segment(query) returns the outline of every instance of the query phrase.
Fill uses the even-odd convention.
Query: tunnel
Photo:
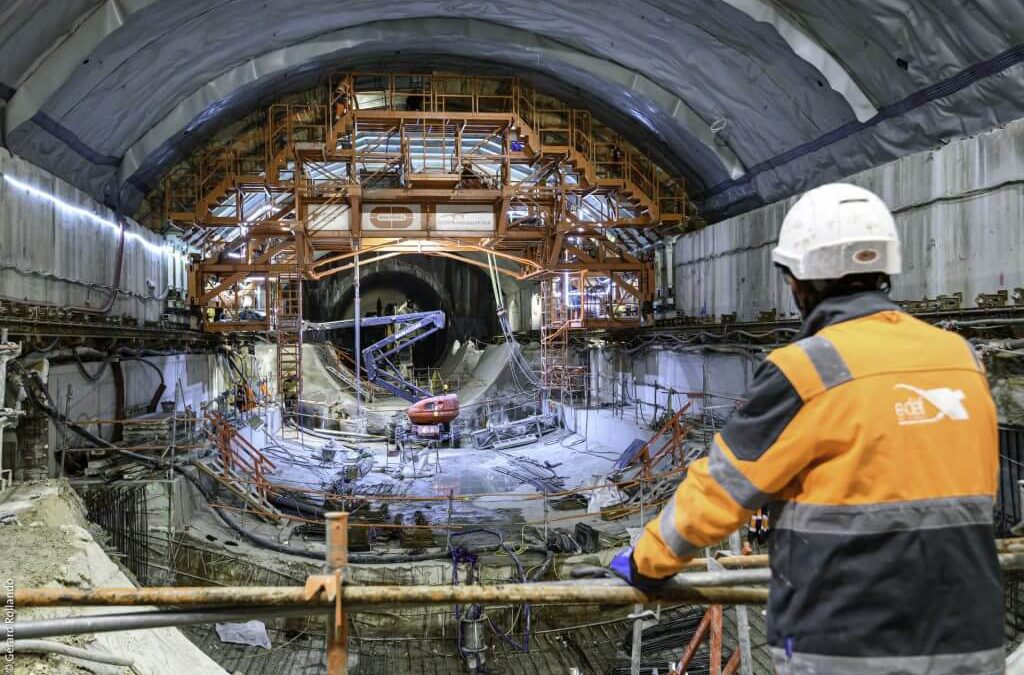
[[[138,675],[520,675],[955,675],[1024,674],[1024,0],[0,0],[0,567],[5,609],[0,644],[4,673],[132,672]],[[389,316],[444,313],[387,358],[370,348],[394,335]]]
[[[467,340],[486,341],[499,332],[493,292],[487,273],[476,267],[448,259],[441,259],[418,255],[409,255],[365,266],[360,275],[361,316],[365,318],[387,314],[442,310],[445,314],[445,327],[412,346],[414,368],[429,368],[439,364],[457,341],[461,343]],[[322,322],[353,318],[355,313],[355,288],[353,275],[339,275],[306,284],[304,311],[311,321]],[[327,338],[350,353],[354,350],[354,330],[345,329],[332,332]],[[385,337],[385,327],[367,327],[362,329],[362,348]]]

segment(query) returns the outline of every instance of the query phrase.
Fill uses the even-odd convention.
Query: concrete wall
[[[893,298],[910,300],[963,291],[966,306],[973,306],[976,295],[1024,285],[1024,119],[1001,128],[956,141],[932,151],[915,154],[845,179],[877,192],[894,212],[904,246],[904,273],[894,280]],[[797,311],[770,260],[770,252],[791,199],[772,204],[679,238],[675,243],[674,292],[677,312],[692,316],[737,312],[740,318],[754,318],[758,311],[776,308],[781,314]]]
[[[0,148],[0,299],[64,306],[104,307],[117,283],[114,278],[120,237],[113,212],[100,206],[89,197],[46,172]],[[129,223],[120,282],[122,291],[110,311],[114,315],[130,315],[142,321],[159,321],[168,288],[185,288],[184,258],[173,254],[162,237],[134,223]],[[56,197],[68,206],[58,205],[13,183],[9,177]]]
[[[59,411],[75,421],[116,419],[116,389],[111,368],[104,369],[98,380],[94,382],[85,377],[74,363],[62,363],[45,368],[47,388]],[[223,361],[211,354],[172,355],[145,358],[161,370],[166,388],[161,401],[174,401],[176,383],[180,382],[184,401],[179,396],[178,409],[188,405],[198,412],[202,404],[216,398],[229,386],[230,380]],[[130,415],[142,414],[148,406],[160,382],[160,377],[154,369],[138,361],[124,361],[121,365],[124,380],[126,412]],[[52,455],[62,442],[56,426],[49,424],[48,448],[21,448],[21,455],[15,459],[15,469],[29,469],[31,476],[16,470],[18,480],[52,474],[54,467],[48,467],[46,457]],[[82,424],[90,431],[109,440],[114,429],[112,424]],[[71,433],[66,441],[70,447],[84,447],[89,444]],[[83,366],[92,377],[103,368],[99,362],[87,362]],[[71,397],[68,404],[69,386]]]
[[[691,413],[700,413],[706,404],[719,417],[727,417],[745,393],[758,359],[752,353],[736,350],[673,350],[666,348],[652,348],[632,353],[600,347],[590,349],[592,400],[606,404],[621,400],[624,392],[628,407],[632,406],[637,413],[637,423],[648,426],[669,407],[676,411],[689,400]]]

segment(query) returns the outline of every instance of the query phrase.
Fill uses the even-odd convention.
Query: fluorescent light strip
[[[68,203],[53,195],[4,173],[4,179],[13,186],[52,204],[63,211],[82,217],[109,228],[115,232],[120,233],[120,226],[116,223],[88,210]],[[152,243],[137,233],[128,231],[126,226],[125,235],[126,239],[136,241],[149,251],[160,254],[170,255],[180,259],[184,259],[182,255],[167,245],[162,246]]]

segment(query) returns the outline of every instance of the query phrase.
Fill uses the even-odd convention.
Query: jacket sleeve
[[[797,474],[814,459],[815,442],[799,432],[801,424],[809,428],[804,402],[786,375],[769,358],[758,367],[748,394],[748,400],[734,413],[720,434],[716,434],[708,456],[691,464],[686,477],[657,518],[649,522],[634,549],[633,560],[637,573],[651,579],[665,578],[676,573],[703,548],[721,541],[748,519],[753,512],[786,487]]]

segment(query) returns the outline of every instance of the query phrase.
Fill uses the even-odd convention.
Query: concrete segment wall
[[[914,300],[962,291],[966,306],[973,306],[976,295],[1024,285],[1024,118],[982,134],[956,141],[931,151],[914,154],[844,179],[878,193],[894,212],[904,247],[904,273],[894,280],[893,298]],[[674,245],[674,295],[677,312],[691,316],[737,312],[740,319],[754,319],[759,311],[775,308],[782,314],[797,311],[769,257],[783,217],[796,198],[790,198],[741,215],[679,238]]]
[[[61,180],[0,148],[0,298],[38,304],[103,308],[117,282],[114,278],[120,237],[115,214]],[[184,259],[162,249],[166,243],[163,237],[129,221],[120,286],[122,290],[111,309],[113,316],[130,315],[141,321],[159,321],[168,288],[183,289],[186,283]],[[60,206],[11,182],[8,177],[54,196],[69,206]],[[112,224],[96,222],[96,216]]]
[[[624,393],[631,418],[642,428],[654,426],[668,407],[675,412],[689,401],[691,413],[701,413],[706,405],[719,418],[727,417],[742,397],[751,379],[756,360],[753,354],[741,351],[650,348],[632,354],[596,346],[590,350],[591,378],[591,398],[594,403],[609,404],[622,398]]]
[[[98,381],[93,382],[84,377],[75,363],[63,363],[49,368],[47,381],[48,389],[59,410],[73,420],[110,420],[116,418],[116,390],[111,369],[106,367]],[[199,413],[202,403],[213,400],[230,386],[230,379],[223,361],[211,354],[172,355],[145,358],[162,371],[166,388],[161,401],[174,401],[175,384],[180,382],[184,401],[179,397],[178,408],[186,404]],[[121,364],[124,379],[126,411],[137,414],[148,406],[161,380],[153,368],[137,361],[126,361]],[[111,424],[86,424],[87,430],[109,439],[115,428]],[[61,442],[61,436],[52,423],[49,432],[49,453],[51,457]],[[55,474],[56,467],[50,465],[48,473],[41,463],[32,462],[34,476],[39,478]],[[87,443],[71,433],[67,441],[69,447],[84,447]],[[88,362],[83,365],[91,375],[100,372],[101,364]],[[29,463],[26,456],[17,458],[15,468]],[[16,477],[20,480],[30,477],[16,471]],[[70,405],[66,407],[69,386],[71,393]]]

